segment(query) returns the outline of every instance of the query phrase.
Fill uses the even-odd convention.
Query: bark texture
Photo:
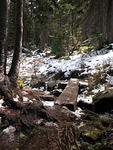
[[[17,0],[16,9],[16,35],[15,46],[13,58],[11,68],[9,72],[9,76],[13,81],[13,83],[16,83],[18,77],[19,71],[20,56],[21,54],[22,45],[23,29],[23,0]]]
[[[0,0],[0,81],[4,79],[4,49],[6,41],[7,35],[7,27],[8,13],[8,4],[9,0]]]
[[[12,64],[9,74],[9,75],[10,76],[6,75],[6,68],[7,52],[5,49],[6,45],[8,29],[7,30],[8,22],[8,12],[9,8],[10,0],[0,0],[0,95],[3,96],[5,103],[7,106],[18,109],[19,107],[19,109],[23,106],[19,103],[14,101],[13,98],[13,92],[16,87],[17,89],[16,83],[18,76],[19,67],[19,63],[21,51],[22,45],[23,27],[23,0],[18,0],[16,1],[17,5],[16,14],[16,28],[17,26],[16,33],[15,48],[13,57]]]
[[[108,0],[108,4],[109,2],[108,6],[107,17],[107,25],[106,23],[107,27],[107,40],[110,44],[111,43],[113,42],[113,0]]]
[[[95,34],[101,35],[102,39],[101,37],[102,42],[106,42],[110,43],[113,42],[113,14],[112,16],[113,9],[113,1],[111,0],[91,0],[90,3],[89,7],[86,14],[84,15],[83,24],[82,29],[83,27],[83,36],[85,39],[89,37],[90,35]]]

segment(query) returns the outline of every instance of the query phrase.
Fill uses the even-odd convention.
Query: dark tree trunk
[[[88,9],[86,14],[84,15],[83,24],[82,29],[83,27],[83,38],[85,39],[89,37],[90,37],[90,35],[94,34],[101,35],[100,44],[100,45],[104,43],[103,42],[107,41],[109,43],[113,42],[113,14],[112,16],[113,10],[113,1],[111,0],[91,0],[90,2],[89,9]]]
[[[18,71],[20,56],[22,45],[23,26],[23,0],[17,0],[16,19],[16,26],[17,28],[16,33],[15,48],[13,57],[12,64],[9,74],[9,76],[7,76],[5,71],[6,69],[5,67],[6,65],[7,51],[5,51],[5,47],[7,42],[7,35],[8,29],[7,31],[8,19],[8,9],[10,0],[0,0],[0,95],[4,97],[5,104],[10,107],[13,108],[19,109],[23,107],[24,106],[20,103],[13,100],[13,92],[16,87],[17,89],[16,83],[18,76]]]
[[[4,80],[4,49],[6,41],[7,35],[7,27],[8,13],[8,4],[9,0],[0,0],[0,81]]]
[[[20,58],[22,46],[23,29],[23,0],[17,0],[16,9],[16,35],[15,46],[13,58],[11,68],[9,72],[9,76],[12,80],[14,85],[16,82],[18,77],[19,69]]]
[[[108,0],[109,4],[108,5],[107,18],[107,24],[106,22],[107,26],[107,41],[108,43],[112,43],[113,41],[113,0]]]

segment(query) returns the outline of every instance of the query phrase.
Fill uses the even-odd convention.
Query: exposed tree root
[[[18,109],[22,109],[23,108],[23,104],[19,103],[20,102],[15,102],[13,99],[13,92],[14,88],[15,88],[17,87],[13,87],[8,77],[6,76],[4,79],[4,81],[0,82],[0,94],[3,98],[5,102],[5,106],[6,104],[9,108]]]

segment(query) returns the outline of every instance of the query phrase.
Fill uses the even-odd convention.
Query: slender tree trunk
[[[18,77],[19,71],[20,56],[21,54],[22,45],[23,29],[23,0],[17,0],[16,3],[17,3],[16,6],[16,35],[15,46],[13,58],[11,68],[9,72],[9,76],[13,83],[16,83]]]
[[[9,15],[8,14],[9,14],[10,6],[10,0],[8,0],[8,8],[7,18],[6,22],[7,20],[6,25],[6,40],[4,48],[4,75],[8,74],[6,72],[7,60],[8,48],[7,50],[8,44],[8,26],[9,18],[8,20]]]
[[[4,79],[4,49],[6,41],[7,35],[7,27],[8,13],[8,1],[10,0],[0,0],[0,81],[3,81]]]

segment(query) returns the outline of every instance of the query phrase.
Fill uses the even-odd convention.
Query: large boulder
[[[94,96],[93,99],[93,108],[95,112],[100,113],[104,113],[108,111],[108,112],[113,109],[113,93],[106,93],[108,94],[103,94]]]

